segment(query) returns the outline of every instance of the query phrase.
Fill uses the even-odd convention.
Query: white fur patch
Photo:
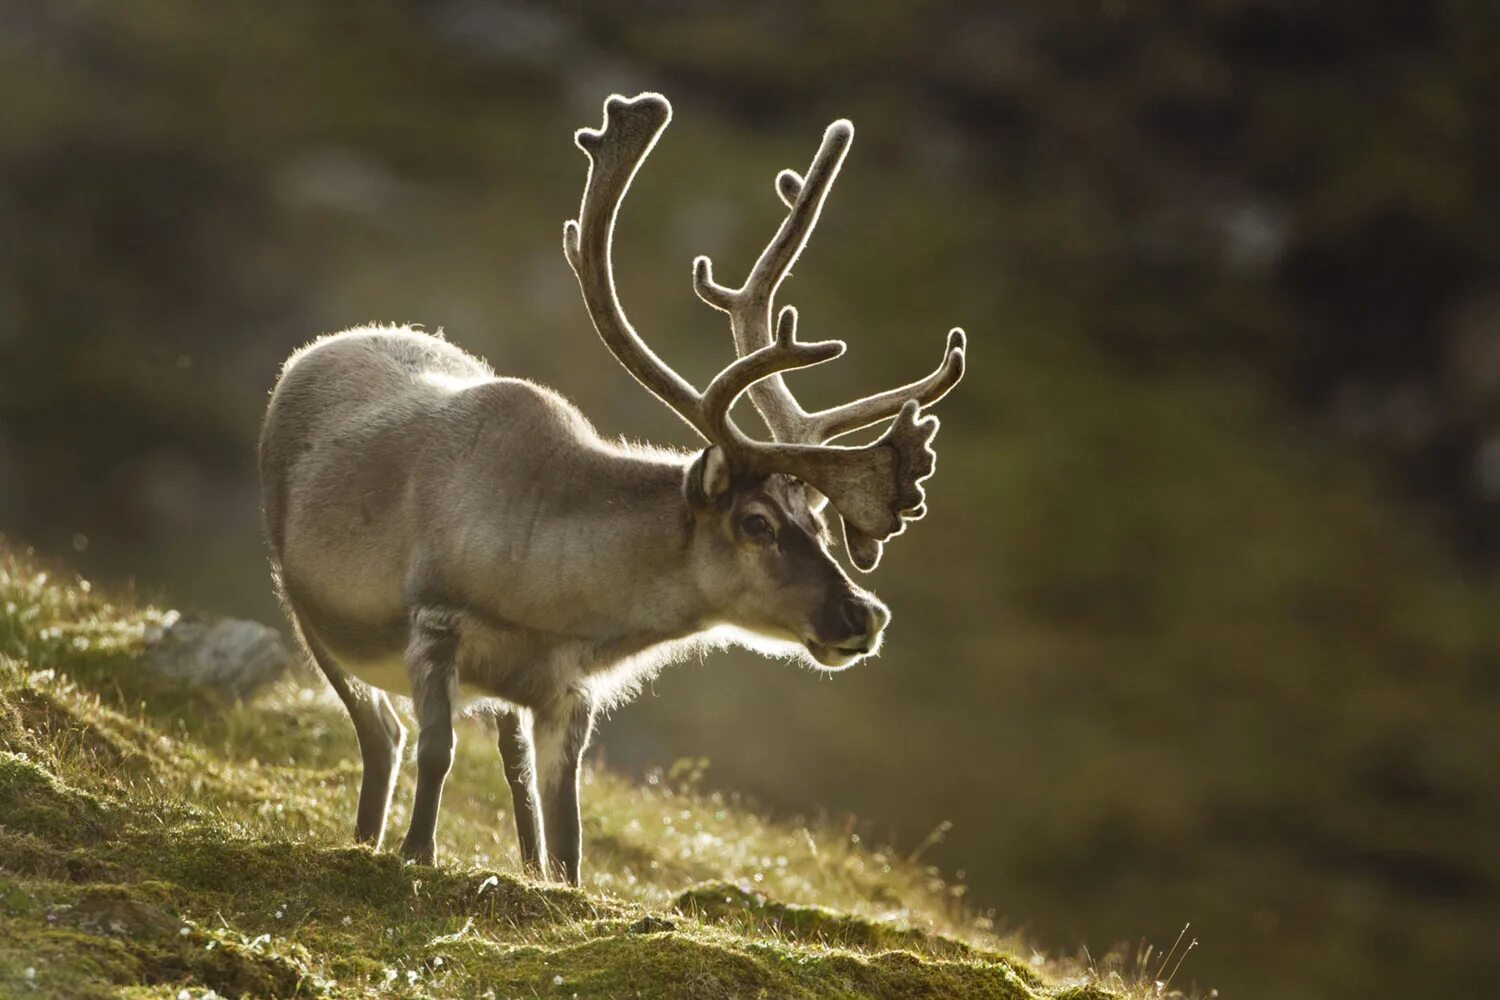
[[[420,381],[428,385],[450,392],[458,392],[493,381],[492,378],[473,376],[461,376],[439,371],[428,370],[421,373],[419,377]]]

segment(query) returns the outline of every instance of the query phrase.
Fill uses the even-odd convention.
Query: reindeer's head
[[[684,488],[693,520],[693,562],[696,579],[725,622],[756,634],[800,645],[822,668],[841,669],[878,650],[890,613],[876,597],[852,582],[829,551],[830,536],[820,510],[804,484],[783,473],[736,479],[721,448],[710,445],[689,467]]]
[[[889,612],[871,595],[851,582],[829,553],[819,508],[825,497],[843,520],[845,545],[854,567],[868,573],[879,562],[884,542],[926,513],[921,481],[933,473],[936,457],[931,445],[939,422],[919,409],[944,396],[963,375],[966,342],[961,330],[951,330],[941,365],[917,382],[815,413],[806,412],[788,390],[780,373],[833,360],[846,350],[843,341],[803,343],[796,338],[797,310],[785,305],[772,322],[774,293],[805,246],[852,139],[853,127],[845,120],[830,125],[805,179],[789,169],[777,175],[775,187],[789,213],[739,289],[716,284],[707,257],[694,261],[694,291],[709,305],[729,314],[738,356],[701,393],[656,356],[630,325],[615,293],[610,253],[615,216],[634,174],[671,118],[670,104],[657,93],[629,99],[614,95],[605,102],[604,128],[579,130],[575,140],[591,161],[579,219],[565,225],[564,245],[597,331],[625,368],[707,439],[711,446],[690,466],[685,487],[694,518],[701,579],[721,596],[727,622],[770,636],[800,642],[821,665],[840,668],[877,649]],[[772,441],[747,438],[728,415],[735,402],[746,392],[766,423]],[[861,448],[828,444],[832,438],[896,417],[881,438]]]

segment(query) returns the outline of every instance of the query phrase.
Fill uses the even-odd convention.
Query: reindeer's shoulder
[[[592,425],[579,409],[561,394],[545,386],[522,378],[496,377],[474,385],[463,392],[461,401],[456,400],[471,416],[487,419],[498,419],[511,426],[521,425],[539,432],[550,431],[562,432],[590,442],[598,439]]]

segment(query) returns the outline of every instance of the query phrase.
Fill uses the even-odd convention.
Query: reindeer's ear
[[[703,450],[689,467],[685,475],[684,490],[691,506],[701,506],[713,503],[725,494],[730,487],[731,479],[727,458],[720,446],[714,445]]]

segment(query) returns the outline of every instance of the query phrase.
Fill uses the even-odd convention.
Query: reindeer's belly
[[[693,637],[665,641],[655,636],[623,636],[604,641],[490,620],[478,615],[461,615],[454,625],[459,631],[455,665],[458,682],[458,708],[480,698],[498,698],[513,705],[537,709],[572,691],[586,690],[602,704],[615,704],[628,699],[637,687],[659,667],[695,644]],[[400,605],[355,616],[342,600],[325,603],[297,587],[295,578],[286,578],[286,592],[299,619],[344,671],[368,684],[397,695],[412,694],[405,656],[409,626],[408,616]]]
[[[410,696],[412,692],[403,654],[399,652],[393,655],[365,658],[335,652],[335,658],[346,671],[367,684],[396,695]]]
[[[461,622],[455,667],[459,684],[457,708],[481,698],[499,698],[518,706],[532,707],[554,701],[563,691],[578,684],[580,655],[573,644],[523,628],[496,628],[471,619]],[[412,692],[405,656],[410,621],[402,609],[377,621],[353,619],[339,613],[337,608],[323,607],[289,582],[286,590],[299,619],[344,671],[368,684],[394,694],[409,696]]]

